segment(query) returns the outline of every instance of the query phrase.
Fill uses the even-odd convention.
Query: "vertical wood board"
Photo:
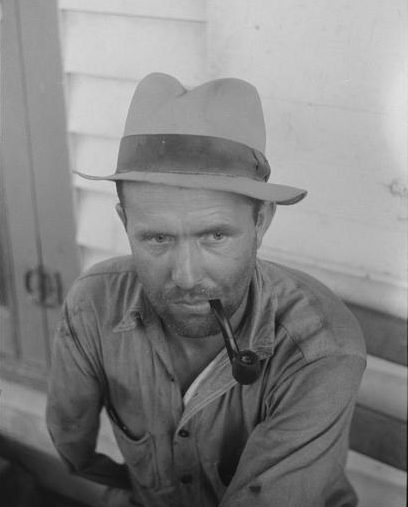
[[[12,261],[11,265],[16,299],[16,318],[18,359],[31,363],[42,369],[47,353],[47,341],[48,333],[45,311],[31,302],[24,285],[25,273],[39,264],[42,259],[39,240],[39,227],[34,189],[32,141],[28,121],[26,105],[27,79],[23,68],[21,30],[18,4],[11,0],[3,1],[2,38],[2,75],[1,91],[3,99],[1,108],[3,132],[3,144],[1,166],[5,195],[6,218],[9,228],[10,250]]]
[[[23,58],[27,83],[27,101],[28,125],[32,141],[32,158],[34,181],[34,189],[37,196],[37,202],[40,240],[42,247],[44,267],[50,271],[60,273],[64,293],[79,273],[76,245],[71,184],[62,81],[62,72],[56,1],[41,0],[35,4],[29,0],[19,0],[20,6],[23,54]],[[54,330],[59,313],[59,308],[47,308],[47,315],[51,336]]]

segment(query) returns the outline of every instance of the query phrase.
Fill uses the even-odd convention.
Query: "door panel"
[[[1,75],[3,147],[1,165],[2,176],[1,209],[2,230],[1,237],[1,276],[6,282],[2,291],[1,320],[2,348],[1,375],[44,385],[50,361],[52,336],[60,305],[43,305],[38,297],[38,291],[48,286],[39,284],[40,279],[31,274],[46,271],[58,274],[64,293],[78,273],[77,250],[75,243],[73,212],[67,147],[56,5],[54,1],[6,0],[2,2],[1,43]]]

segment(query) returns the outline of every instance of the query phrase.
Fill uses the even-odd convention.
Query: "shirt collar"
[[[147,315],[146,312],[147,307],[144,299],[142,286],[138,281],[135,290],[129,301],[124,306],[122,317],[118,323],[113,328],[113,333],[118,333],[135,329],[140,324],[144,323]],[[132,271],[133,276],[137,276],[133,273]]]
[[[270,281],[265,277],[262,262],[257,260],[256,266],[254,272],[251,282],[249,292],[248,310],[244,316],[245,322],[240,331],[237,337],[238,342],[241,349],[247,348],[256,352],[262,358],[268,357],[273,354],[274,347],[275,325],[275,317],[277,305],[277,299]]]

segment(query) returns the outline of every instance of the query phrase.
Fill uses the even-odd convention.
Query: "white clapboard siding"
[[[329,259],[322,257],[309,256],[296,254],[291,248],[291,244],[284,241],[280,243],[275,236],[272,246],[264,244],[259,252],[261,257],[308,273],[316,278],[329,287],[340,297],[344,300],[405,319],[407,314],[407,291],[405,281],[405,277],[399,281],[388,277],[375,276],[362,267],[360,269],[351,267],[346,264],[339,264]],[[284,233],[289,234],[293,227],[291,223]],[[317,226],[320,234],[320,224],[313,226],[316,231]],[[305,241],[305,236],[300,236],[299,241]],[[400,252],[400,245],[398,245],[395,252]],[[325,234],[326,230],[322,230],[321,235]],[[280,246],[285,244],[286,250]],[[361,238],[358,238],[358,243],[361,243]],[[306,224],[309,229],[310,224]]]
[[[281,208],[265,238],[261,253],[263,257],[306,270],[337,291],[346,277],[350,276],[350,286],[345,285],[339,294],[347,300],[403,317],[406,316],[406,310],[405,239],[402,234],[384,229],[380,230],[373,225],[362,224],[344,219],[327,217],[322,213],[308,212],[300,205],[290,210]],[[376,291],[370,297],[367,290],[387,288],[386,292]],[[355,277],[360,279],[360,287],[355,287]],[[368,299],[360,299],[364,294]],[[332,270],[332,274],[326,272]]]
[[[71,153],[73,157],[71,161],[71,167],[73,171],[77,171],[93,175],[108,175],[115,171],[119,146],[119,138],[96,137],[92,136],[70,134]],[[76,188],[89,190],[91,192],[99,192],[111,194],[115,194],[115,185],[111,182],[88,180],[74,174],[73,182]]]
[[[340,265],[325,259],[303,256],[297,256],[291,251],[278,248],[262,247],[261,252],[261,257],[307,272],[330,287],[338,296],[345,300],[355,304],[361,305],[402,318],[406,318],[407,306],[407,298],[406,287],[403,279],[400,285],[396,285],[395,279],[391,281],[380,277],[374,278],[372,274],[367,275],[363,269],[353,269],[346,265]]]
[[[321,108],[303,104],[268,100],[263,100],[267,127],[267,155],[277,181],[283,181],[309,190],[309,195],[306,201],[307,206],[323,212],[326,217],[332,214],[394,230],[405,231],[408,214],[405,197],[393,191],[393,181],[406,179],[406,126],[402,120],[395,127],[395,135],[392,141],[384,134],[384,123],[387,119],[387,115],[374,115],[358,111],[348,111],[338,108]]]
[[[78,245],[96,249],[112,253],[117,255],[128,251],[128,243],[126,235],[115,210],[115,205],[117,202],[116,196],[98,192],[93,192],[79,191],[78,202],[78,216],[77,239]]]
[[[104,137],[120,138],[123,132],[128,107],[136,86],[136,82],[100,78],[74,74],[68,76],[68,95],[67,100],[68,112],[68,129],[70,133],[81,134],[89,134]]]
[[[71,72],[114,77],[118,79],[139,80],[150,72],[163,72],[175,75],[184,82],[196,83],[202,81],[205,68],[205,24],[193,22],[123,16],[65,11],[63,15],[65,56],[64,57],[66,71]]]
[[[314,210],[308,210],[306,204],[288,209],[283,207],[279,208],[274,222],[271,226],[265,241],[268,246],[279,248],[281,244],[285,245],[285,249],[302,255],[307,258],[316,258],[324,262],[325,259],[340,266],[344,265],[357,270],[366,276],[379,277],[393,281],[398,285],[399,280],[403,281],[406,257],[402,248],[405,242],[402,233],[391,230],[377,228],[374,224],[366,224],[341,217],[330,217],[330,214],[319,213]],[[373,237],[382,238],[380,242],[373,247],[372,243]],[[296,223],[296,231],[293,230]]]
[[[334,105],[350,110],[360,110],[374,112],[395,112],[406,117],[406,38],[407,12],[405,0],[391,0],[386,3],[382,0],[343,0],[332,3],[321,0],[306,3],[302,0],[279,1],[241,0],[208,0],[207,5],[210,73],[214,76],[239,75],[257,84],[261,96],[284,100],[293,100],[323,107]]]
[[[205,10],[206,0],[59,0],[59,8],[66,10],[73,10],[100,13],[107,13],[119,15],[139,16],[159,18],[189,20],[199,22],[204,22],[206,18]]]
[[[358,396],[358,401],[360,404],[375,410],[381,413],[389,415],[401,420],[407,420],[407,367],[403,366],[372,356],[367,356],[367,367],[363,377]]]
[[[402,471],[355,452],[349,451],[346,471],[349,479],[355,489],[359,499],[358,507],[404,507],[406,504],[406,488],[407,474]]]

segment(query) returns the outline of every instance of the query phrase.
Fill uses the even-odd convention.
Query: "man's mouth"
[[[204,312],[208,312],[210,309],[208,299],[199,298],[188,298],[182,299],[173,302],[174,305],[181,309],[191,310],[195,311]]]

